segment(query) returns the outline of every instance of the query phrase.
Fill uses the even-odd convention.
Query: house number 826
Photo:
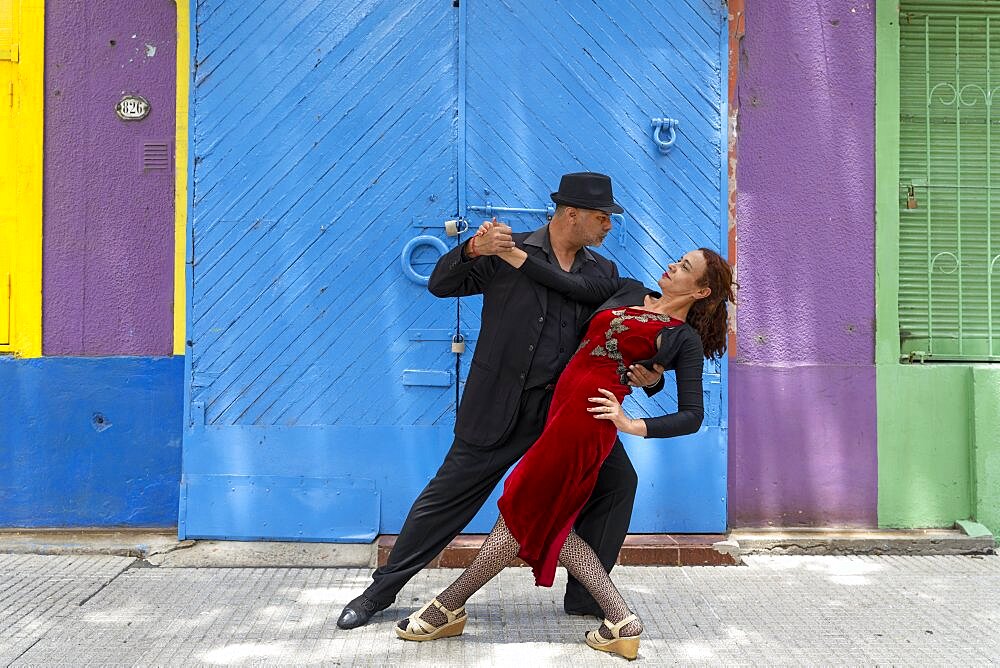
[[[135,95],[130,95],[122,98],[117,104],[115,108],[116,113],[121,120],[129,121],[142,120],[147,116],[150,110],[150,104],[145,98]]]

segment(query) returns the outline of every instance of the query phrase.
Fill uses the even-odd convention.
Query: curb
[[[633,534],[627,536],[618,557],[617,564],[635,566],[669,566],[736,565],[741,564],[739,546],[722,534]],[[458,535],[426,568],[465,568],[470,564],[484,541],[485,534]],[[384,565],[396,539],[396,535],[383,535],[378,538],[378,566]],[[527,566],[520,560],[515,560],[513,566]]]
[[[371,543],[359,544],[253,541],[177,540],[174,530],[106,530],[0,529],[0,553],[54,555],[101,555],[137,558],[149,565],[172,568],[221,567],[261,568],[371,568],[384,564],[397,536],[384,534]],[[745,554],[830,555],[952,555],[996,553],[996,541],[991,532],[975,522],[962,521],[956,529],[895,530],[790,528],[774,529],[737,529],[727,534],[635,534],[627,536],[617,563],[623,565],[661,566],[740,565]],[[482,535],[460,535],[427,567],[432,568],[458,568],[468,566],[486,536]]]

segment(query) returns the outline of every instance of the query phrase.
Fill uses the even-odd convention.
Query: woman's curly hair
[[[711,291],[710,295],[697,301],[691,306],[686,319],[687,324],[694,328],[701,338],[705,357],[709,359],[722,357],[726,350],[728,334],[728,302],[735,303],[735,293],[736,285],[733,281],[733,272],[726,260],[713,250],[706,248],[700,248],[706,261],[705,273],[697,283],[702,287],[708,287]]]

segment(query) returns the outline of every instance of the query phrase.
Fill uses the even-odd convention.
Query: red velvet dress
[[[666,316],[629,306],[601,311],[592,318],[580,347],[558,380],[544,431],[508,476],[498,505],[506,524],[520,545],[519,557],[532,566],[537,586],[551,586],[562,546],[577,517],[593,491],[600,468],[616,442],[617,430],[611,421],[595,419],[586,409],[595,405],[587,399],[600,396],[598,388],[609,390],[621,401],[630,392],[625,375],[630,364],[653,357],[656,352],[656,337],[665,327],[682,324]]]

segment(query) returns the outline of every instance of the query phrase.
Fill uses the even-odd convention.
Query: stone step
[[[854,529],[832,528],[791,528],[735,529],[729,534],[730,539],[738,544],[741,554],[840,555],[902,555],[921,556],[942,555],[993,554],[996,547],[994,536],[982,525],[963,521],[954,529]]]

